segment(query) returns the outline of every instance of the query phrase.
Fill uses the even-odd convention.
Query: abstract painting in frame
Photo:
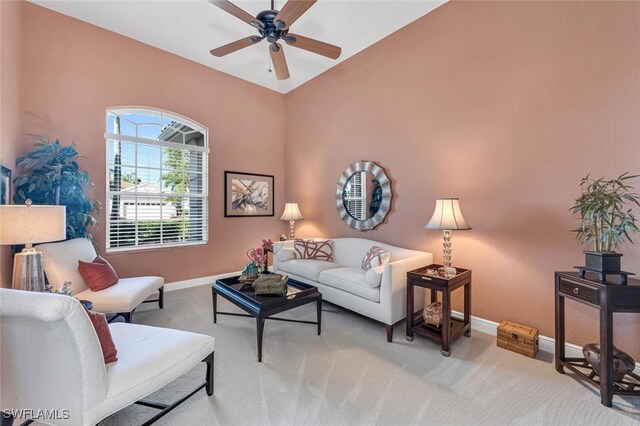
[[[274,176],[248,173],[225,171],[225,217],[247,217],[274,216]]]
[[[11,204],[11,170],[5,167],[0,165],[0,205],[6,205]]]

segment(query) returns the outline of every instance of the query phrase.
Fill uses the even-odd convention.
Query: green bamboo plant
[[[640,194],[636,193],[634,187],[628,183],[639,175],[631,175],[627,172],[612,180],[607,180],[603,178],[593,179],[588,175],[581,180],[580,186],[582,193],[576,200],[574,205],[571,209],[572,212],[579,215],[581,220],[579,227],[573,230],[583,245],[593,243],[594,252],[613,252],[619,244],[628,241],[633,244],[632,240],[630,235],[639,231],[632,209],[626,206],[630,204],[640,207]]]

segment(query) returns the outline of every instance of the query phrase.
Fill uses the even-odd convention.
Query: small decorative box
[[[441,302],[436,301],[426,306],[423,311],[423,318],[426,324],[429,324],[440,328],[442,321],[442,307]]]
[[[288,276],[276,274],[262,274],[253,282],[252,286],[256,295],[277,295],[282,296],[287,294],[287,286]]]
[[[539,333],[538,329],[505,320],[500,323],[497,330],[497,346],[535,359],[538,350],[539,344]]]

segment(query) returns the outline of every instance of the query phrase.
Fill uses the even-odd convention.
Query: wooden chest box
[[[539,332],[537,329],[505,320],[500,323],[497,330],[497,346],[526,356],[533,358],[537,355],[539,344]]]

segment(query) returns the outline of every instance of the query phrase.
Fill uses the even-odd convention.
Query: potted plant
[[[87,226],[97,226],[97,220],[94,214],[99,211],[101,205],[98,201],[90,199],[85,193],[85,189],[93,189],[93,184],[87,171],[82,170],[77,162],[79,155],[74,144],[63,146],[57,138],[52,144],[43,136],[36,136],[38,140],[30,151],[17,158],[16,165],[21,173],[14,181],[16,188],[14,198],[15,204],[24,204],[28,198],[35,204],[48,205],[66,205],[66,239],[92,237],[87,231]]]
[[[580,225],[574,230],[582,244],[593,244],[593,251],[585,251],[586,268],[601,273],[617,273],[621,271],[620,262],[622,254],[614,252],[619,244],[628,241],[633,244],[632,240],[630,235],[639,231],[636,222],[636,218],[628,204],[640,206],[640,194],[634,192],[634,187],[629,185],[630,181],[638,177],[627,172],[615,179],[607,180],[603,178],[591,179],[589,175],[582,179],[580,185],[582,192],[571,209],[572,212],[579,215],[581,220]]]

